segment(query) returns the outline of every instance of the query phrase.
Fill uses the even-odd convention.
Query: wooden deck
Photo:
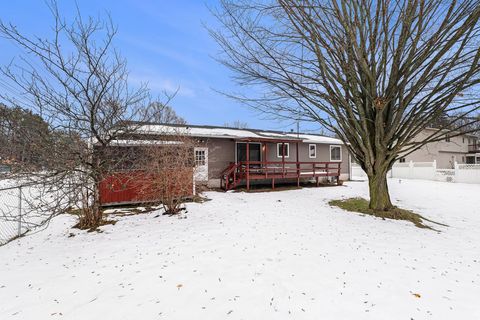
[[[239,184],[245,183],[248,191],[250,187],[250,182],[258,180],[271,180],[272,188],[275,188],[275,180],[284,179],[296,180],[298,186],[301,179],[308,178],[315,179],[318,186],[320,177],[335,177],[338,181],[340,174],[341,162],[308,162],[286,161],[250,161],[246,162],[232,163],[222,174],[222,187],[226,190],[234,189]]]

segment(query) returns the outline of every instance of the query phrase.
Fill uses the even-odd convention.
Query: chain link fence
[[[32,194],[35,192],[35,186],[30,184],[31,185],[22,185],[6,186],[0,187],[0,246],[5,244],[23,235],[34,228],[42,225],[45,221],[39,216],[35,214],[35,210],[32,210],[31,205]]]
[[[22,235],[23,231],[22,226],[22,186],[12,187],[0,189],[0,245],[2,245],[17,237]]]

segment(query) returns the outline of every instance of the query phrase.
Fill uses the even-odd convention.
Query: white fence
[[[459,164],[455,162],[453,169],[441,169],[437,168],[436,161],[430,162],[413,162],[411,161],[407,163],[396,163],[389,172],[388,176],[392,178],[415,179],[430,180],[447,182],[470,183],[480,183],[480,164]],[[352,180],[366,179],[367,177],[366,173],[356,164],[352,164]]]
[[[351,166],[351,179],[354,180],[363,180],[367,178],[367,176],[365,172],[363,170],[358,164],[352,163]]]
[[[436,172],[436,161],[432,162],[415,162],[401,163],[397,163],[392,167],[391,171],[390,176],[394,178],[414,179],[431,180],[435,180]]]

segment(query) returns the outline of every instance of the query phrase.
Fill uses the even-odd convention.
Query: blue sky
[[[82,15],[101,15],[108,12],[119,29],[115,45],[127,60],[130,71],[130,79],[133,84],[148,82],[154,96],[159,95],[164,90],[172,92],[179,88],[179,92],[171,104],[174,109],[191,124],[201,124],[220,125],[238,120],[248,123],[249,127],[290,131],[293,126],[289,123],[263,119],[260,115],[215,91],[235,91],[235,84],[231,81],[229,71],[213,59],[218,52],[218,47],[205,29],[204,24],[215,27],[216,22],[209,11],[207,6],[216,6],[218,1],[186,0],[169,1],[165,0],[77,0]],[[12,22],[22,31],[30,35],[49,36],[52,19],[44,0],[24,0],[22,1],[0,1],[0,19],[6,22]],[[18,49],[5,40],[0,38],[0,65],[8,64],[19,53]],[[61,0],[59,5],[61,12],[68,17],[75,9],[75,2],[71,0]]]

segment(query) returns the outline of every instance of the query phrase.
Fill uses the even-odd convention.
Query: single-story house
[[[341,140],[335,138],[314,134],[234,128],[213,126],[163,124],[147,123],[136,123],[135,133],[127,135],[111,143],[117,148],[156,145],[160,142],[173,146],[178,142],[179,137],[187,137],[192,142],[193,178],[195,185],[203,184],[212,188],[232,189],[238,186],[245,186],[248,190],[252,184],[270,184],[274,189],[276,184],[286,182],[316,181],[317,185],[323,180],[337,181],[350,179],[350,155]],[[125,184],[121,179],[110,179],[105,183],[102,194],[104,199],[116,199],[103,202],[122,202],[120,192]],[[112,194],[111,190],[116,190],[116,196]],[[110,182],[115,180],[119,183]]]
[[[173,135],[182,134],[195,139],[194,157],[195,165],[195,183],[203,183],[211,187],[220,187],[231,189],[238,185],[248,185],[254,181],[261,182],[270,181],[274,187],[275,180],[280,181],[291,179],[309,179],[325,177],[335,177],[342,180],[349,180],[350,170],[350,159],[349,154],[342,141],[335,138],[314,134],[262,130],[256,129],[243,129],[213,126],[157,124],[150,123],[141,125],[137,130],[137,134],[144,139],[158,135]]]

